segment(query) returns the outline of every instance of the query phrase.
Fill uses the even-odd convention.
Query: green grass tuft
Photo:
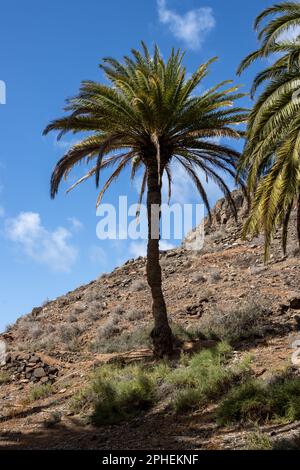
[[[53,393],[53,388],[52,384],[41,384],[43,385],[37,384],[39,385],[34,385],[29,389],[27,401],[30,403],[35,401],[39,399],[45,398],[51,396]]]
[[[218,399],[234,385],[240,382],[249,372],[249,362],[248,358],[240,364],[236,366],[229,366],[229,362],[231,355],[231,349],[229,345],[225,343],[221,343],[215,348],[204,350],[192,357],[185,366],[177,369],[167,377],[167,380],[175,386],[176,390],[173,401],[173,407],[176,412],[180,412],[200,407],[208,403],[209,401]]]
[[[250,434],[247,439],[247,444],[246,446],[247,450],[271,450],[273,449],[273,445],[270,439],[267,434],[260,431],[255,432],[251,433]]]
[[[221,403],[217,412],[217,418],[219,423],[224,425],[236,422],[247,423],[245,422],[265,423],[271,421],[289,422],[300,419],[300,378],[293,378],[286,377],[271,384],[266,384],[261,381],[255,381],[251,380],[230,391],[227,397]]]
[[[11,376],[9,372],[7,371],[0,371],[0,385],[3,384],[5,384],[9,382],[11,378]]]
[[[137,413],[146,409],[152,404],[155,398],[155,383],[151,374],[146,374],[140,366],[131,366],[123,367],[115,365],[107,365],[98,369],[92,382],[91,386],[86,389],[73,398],[71,405],[73,411],[78,412],[82,409],[92,408],[89,419],[94,425],[113,424],[129,419],[137,414]]]
[[[234,385],[244,379],[249,370],[249,359],[245,360],[240,364],[231,366],[232,350],[226,343],[220,343],[216,348],[204,350],[192,356],[183,355],[178,364],[170,363],[166,360],[154,365],[133,364],[124,366],[120,364],[108,364],[100,367],[95,373],[91,381],[90,385],[73,397],[70,403],[72,411],[88,416],[87,420],[96,425],[115,424],[133,417],[154,404],[155,400],[162,399],[166,405],[170,405],[177,412],[194,409],[221,397]]]

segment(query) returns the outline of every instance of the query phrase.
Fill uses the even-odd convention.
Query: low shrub
[[[131,291],[135,292],[139,292],[144,290],[148,287],[146,282],[143,280],[136,280],[132,282],[131,287]]]
[[[225,343],[221,343],[214,348],[204,350],[197,354],[187,361],[184,357],[184,366],[176,369],[166,379],[174,385],[176,390],[173,400],[173,407],[178,413],[190,409],[198,408],[212,400],[216,400],[226,393],[230,388],[246,378],[249,374],[249,358],[247,358],[241,363],[235,366],[229,365],[231,354],[231,349],[229,345]]]
[[[221,280],[222,279],[221,275],[218,270],[214,270],[210,272],[210,278],[211,282],[217,282]]]
[[[109,319],[107,320],[105,324],[98,328],[97,333],[97,337],[96,341],[98,340],[102,341],[104,339],[108,339],[112,337],[116,334],[120,332],[120,330],[117,325],[118,325],[120,319],[118,315],[110,315]]]
[[[72,341],[76,338],[81,334],[81,329],[77,326],[64,324],[60,326],[59,331],[60,338],[64,343],[68,343]]]
[[[20,328],[23,335],[29,340],[35,340],[43,336],[44,332],[43,328],[40,326],[40,322],[32,317],[31,315],[27,315],[27,316],[21,318],[19,322],[20,322]]]
[[[34,352],[37,351],[44,350],[49,352],[54,350],[57,346],[57,342],[58,340],[57,335],[53,332],[49,333],[49,334],[39,341],[30,344],[30,351]]]
[[[105,325],[99,328],[95,341],[91,344],[91,350],[94,352],[110,353],[117,352],[124,352],[140,348],[152,348],[152,342],[150,336],[153,326],[149,324],[145,326],[138,327],[130,332],[123,332],[115,338],[115,333],[120,333],[120,329],[112,322],[108,321]],[[186,341],[190,341],[201,337],[201,333],[197,330],[192,329],[189,331],[178,324],[171,322],[170,326],[171,326],[174,336],[179,342]]]
[[[77,315],[73,313],[71,313],[68,318],[68,321],[71,323],[76,323],[78,320]]]
[[[95,425],[98,426],[105,424],[115,424],[128,419],[134,416],[148,407],[153,403],[155,395],[155,389],[153,380],[138,366],[128,366],[124,368],[108,365],[102,367],[97,371],[90,387],[74,397],[71,403],[71,409],[76,412],[80,411],[83,409],[92,408],[88,420]]]
[[[85,318],[88,320],[94,321],[100,319],[101,317],[101,315],[102,310],[103,312],[102,303],[96,300],[93,300],[93,301],[89,303],[88,307],[85,313]]]
[[[180,342],[188,341],[192,341],[196,339],[198,339],[198,331],[192,328],[188,329],[189,328],[185,328],[179,324],[178,323],[170,322],[170,324],[174,338]]]
[[[36,384],[38,385],[33,385],[29,390],[27,399],[26,401],[30,403],[40,399],[48,397],[52,395],[53,393],[53,385],[51,384]]]
[[[4,384],[9,382],[11,377],[8,371],[0,371],[0,385]]]
[[[5,333],[6,333],[10,332],[14,325],[12,324],[7,324],[5,327]]]
[[[300,248],[297,247],[297,248],[293,250],[293,256],[296,257],[300,255]]]
[[[207,281],[207,279],[200,273],[196,272],[192,274],[191,277],[190,276],[192,282],[196,284],[198,283],[202,283],[201,284]]]
[[[87,306],[84,302],[79,301],[74,304],[73,305],[71,313],[75,315],[78,315],[82,313],[86,310]]]
[[[124,316],[127,320],[132,321],[140,320],[140,319],[145,317],[146,316],[146,312],[142,310],[128,310],[124,315]]]
[[[285,377],[281,380],[278,380],[273,383],[266,384],[262,381],[255,381],[251,380],[231,390],[228,395],[221,403],[217,412],[217,418],[219,423],[223,425],[229,424],[235,422],[248,423],[246,422],[265,423],[271,421],[279,421],[288,422],[300,419],[300,378]]]
[[[260,431],[250,433],[247,439],[246,445],[246,449],[249,450],[271,450],[273,449],[273,445],[270,439],[267,434]]]
[[[266,309],[261,305],[253,301],[246,301],[232,308],[232,310],[228,312],[218,309],[205,314],[200,322],[198,327],[204,335],[210,338],[226,341],[232,345],[234,345],[243,340],[255,337],[261,337],[264,332],[264,327],[263,323],[267,313]]]
[[[233,265],[236,267],[244,269],[255,266],[255,263],[257,259],[257,257],[255,254],[249,253],[247,254],[243,254],[239,256],[236,256],[233,262]]]
[[[121,306],[117,306],[117,308],[116,306],[112,312],[112,315],[118,317],[116,316],[120,316],[124,314],[124,308]]]
[[[144,348],[151,347],[150,334],[151,330],[151,326],[137,328],[131,332],[124,332],[117,337],[110,335],[105,337],[103,333],[103,327],[99,330],[99,334],[96,339],[91,346],[91,350],[94,352],[108,353],[119,352],[124,352],[143,347]]]
[[[109,424],[115,424],[124,420],[129,419],[150,406],[157,400],[162,399],[177,412],[197,408],[219,398],[240,381],[245,380],[249,370],[249,360],[244,360],[240,365],[230,365],[231,349],[226,343],[221,343],[211,350],[204,350],[191,357],[182,356],[180,363],[164,361],[154,365],[131,364],[123,366],[119,364],[110,364],[104,365],[95,372],[90,385],[75,395],[69,404],[73,412],[82,413],[86,416],[88,421],[96,425]]]

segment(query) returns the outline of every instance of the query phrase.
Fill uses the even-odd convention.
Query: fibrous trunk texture
[[[157,166],[148,168],[147,187],[147,203],[148,225],[147,267],[147,280],[151,290],[152,296],[152,309],[154,320],[154,327],[151,333],[154,348],[154,352],[158,357],[162,357],[171,355],[173,351],[173,337],[171,329],[169,325],[166,306],[162,289],[162,279],[161,268],[159,260],[159,234],[161,198],[161,185],[158,176],[158,171]]]

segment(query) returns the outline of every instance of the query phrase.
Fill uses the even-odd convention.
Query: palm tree
[[[254,29],[257,31],[258,39],[261,43],[261,47],[247,56],[241,63],[238,69],[238,74],[240,74],[256,60],[266,58],[274,54],[288,54],[288,56],[281,57],[278,62],[282,64],[286,62],[286,59],[299,60],[299,49],[293,41],[283,40],[285,34],[289,34],[295,28],[299,27],[300,21],[300,2],[284,2],[271,6],[258,15],[254,23]],[[268,20],[271,15],[272,19],[268,21],[264,27],[261,27],[264,20]]]
[[[101,171],[106,168],[116,166],[100,192],[97,201],[98,206],[106,190],[127,166],[131,165],[131,178],[135,177],[139,169],[143,171],[139,203],[147,189],[148,236],[147,259],[147,280],[151,290],[154,327],[151,334],[155,353],[161,357],[172,353],[173,337],[168,321],[167,311],[162,288],[162,279],[159,258],[159,240],[152,236],[153,230],[160,223],[151,216],[153,205],[161,206],[162,179],[165,173],[170,187],[172,183],[171,163],[176,162],[181,165],[194,182],[209,213],[210,209],[206,192],[199,176],[199,171],[218,184],[234,208],[229,188],[219,172],[235,177],[239,152],[216,141],[221,137],[239,139],[242,133],[233,126],[246,120],[247,113],[241,108],[233,106],[234,101],[242,96],[234,85],[220,91],[230,81],[222,82],[197,97],[196,88],[208,72],[209,66],[215,59],[200,66],[190,78],[186,78],[186,71],[182,64],[183,54],[173,51],[165,63],[156,45],[153,57],[143,42],[143,53],[132,49],[132,57],[124,57],[123,63],[111,58],[105,58],[101,66],[111,86],[89,81],[83,82],[78,95],[67,101],[66,111],[68,115],[50,123],[43,132],[59,131],[58,139],[67,132],[88,132],[89,135],[73,146],[58,162],[53,172],[51,182],[51,198],[56,196],[61,179],[67,176],[72,168],[80,162],[91,163],[91,167],[85,176],[75,183],[71,189],[88,178],[95,176],[97,187]]]
[[[271,7],[262,12],[255,21],[255,28],[259,28],[263,20],[270,19],[260,31],[258,37],[261,42],[261,48],[247,56],[239,67],[238,74],[259,58],[271,57],[279,52],[279,58],[275,56],[273,64],[258,74],[254,80],[252,90],[253,97],[260,85],[264,84],[265,88],[257,99],[248,120],[247,139],[244,151],[240,163],[240,169],[248,171],[248,185],[250,192],[255,194],[250,216],[244,228],[244,236],[248,233],[254,235],[263,229],[265,234],[265,259],[268,258],[271,241],[278,224],[282,225],[283,230],[282,239],[283,250],[286,254],[288,226],[292,210],[295,204],[298,206],[297,227],[298,238],[300,243],[300,123],[299,115],[300,107],[300,41],[299,36],[290,40],[282,40],[282,33],[290,32],[290,28],[300,26],[300,4],[296,2],[285,2]]]

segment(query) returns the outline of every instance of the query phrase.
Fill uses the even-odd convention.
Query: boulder
[[[35,378],[41,378],[46,376],[45,370],[41,367],[37,367],[39,368],[34,369],[33,374]]]
[[[300,296],[294,296],[289,299],[290,308],[296,310],[300,310]]]

